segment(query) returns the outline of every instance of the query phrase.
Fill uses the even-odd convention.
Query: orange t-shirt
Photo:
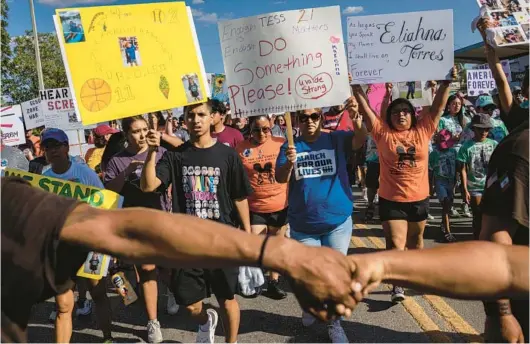
[[[236,146],[236,150],[243,164],[254,192],[248,198],[250,211],[258,213],[270,213],[280,211],[286,208],[288,203],[287,198],[287,183],[283,184],[277,183],[275,179],[275,172],[276,162],[281,147],[285,140],[283,138],[271,137],[263,145],[257,145],[249,140],[245,140],[241,142]]]
[[[436,129],[435,123],[430,115],[424,115],[418,119],[416,127],[403,131],[392,130],[383,119],[378,118],[373,125],[372,136],[376,144],[379,153],[380,169],[380,182],[379,195],[384,199],[397,202],[414,202],[423,200],[429,197],[429,185],[428,172],[429,142]]]

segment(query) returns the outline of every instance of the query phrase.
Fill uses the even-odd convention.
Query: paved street
[[[383,285],[360,304],[351,318],[344,321],[343,326],[351,342],[481,342],[485,317],[481,302],[462,301],[421,294],[412,290],[407,290],[407,300],[401,304],[393,305],[390,301],[390,291],[387,285]],[[241,308],[241,321],[239,342],[329,342],[325,324],[316,324],[309,329],[303,328],[300,318],[301,311],[293,294],[289,293],[288,298],[280,301],[275,301],[263,296],[253,299],[246,299],[239,297]],[[116,342],[137,342],[146,340],[145,327],[147,320],[141,300],[126,308],[121,302],[121,298],[114,294],[108,294],[112,296],[113,314],[113,334]],[[159,317],[165,342],[195,342],[196,327],[181,310],[174,316],[165,315],[166,295],[166,288],[160,284]],[[355,217],[355,228],[350,253],[360,254],[384,248],[384,238],[379,221],[368,224],[361,224],[361,214],[365,206],[364,202],[356,202]],[[35,311],[29,325],[29,342],[53,342],[53,326],[48,321],[48,317],[53,308],[53,300],[35,306]],[[102,336],[96,325],[94,313],[90,317],[75,319],[72,342],[97,342],[102,340]],[[436,218],[427,229],[425,235],[425,243],[427,247],[438,245],[442,237],[439,231],[440,209],[438,202],[432,199],[431,204],[432,213]],[[466,218],[453,219],[453,231],[460,241],[471,239],[471,220]],[[221,325],[217,328],[217,342],[224,342],[223,329]],[[361,193],[355,192],[358,199]],[[216,305],[215,299],[211,303]]]

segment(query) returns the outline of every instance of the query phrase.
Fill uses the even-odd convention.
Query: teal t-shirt
[[[488,138],[482,142],[476,142],[472,140],[464,142],[457,155],[457,160],[465,164],[467,175],[467,184],[469,192],[483,192],[485,186],[488,169],[487,171],[489,161],[492,154],[498,144],[497,142]]]
[[[434,174],[436,178],[442,178],[452,182],[454,182],[456,175],[456,162],[458,151],[453,147],[448,149],[444,150],[437,149],[430,153],[429,158],[429,165],[433,170]]]

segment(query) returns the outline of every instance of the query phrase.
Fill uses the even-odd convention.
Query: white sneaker
[[[206,311],[209,319],[207,323],[199,326],[199,330],[196,339],[196,343],[214,343],[215,336],[215,332],[218,322],[218,316],[217,312],[213,309],[209,309]]]
[[[53,323],[54,323],[57,317],[57,311],[55,310],[51,312],[49,316],[49,321]]]
[[[315,323],[316,319],[316,318],[311,315],[310,313],[304,312],[302,314],[302,325],[305,327],[309,327]]]
[[[377,193],[374,198],[374,199],[373,203],[377,205],[378,203],[379,205],[379,197]]]
[[[92,311],[92,300],[86,299],[85,299],[83,304],[82,307],[77,306],[79,307],[76,310],[76,315],[79,316],[85,316],[89,315]]]
[[[367,188],[363,188],[362,191],[362,199],[366,202],[368,202]]]
[[[149,320],[147,324],[147,331],[148,333],[147,338],[149,343],[160,343],[163,341],[163,337],[161,332],[161,328],[160,324],[158,320]]]
[[[450,214],[451,217],[459,217],[460,215],[457,210],[453,207],[451,207]]]
[[[170,292],[168,291],[167,307],[166,309],[168,314],[170,315],[174,315],[178,313],[179,309],[179,305],[176,303],[174,295]]]
[[[335,320],[328,324],[328,334],[330,339],[332,343],[349,343],[349,341],[343,328],[341,325],[340,320]]]
[[[474,217],[473,216],[471,212],[470,211],[468,204],[465,204],[464,202],[464,206],[462,208],[463,212],[465,217],[470,218]]]
[[[430,220],[431,221],[435,219],[431,214],[428,214],[427,216],[427,220]]]

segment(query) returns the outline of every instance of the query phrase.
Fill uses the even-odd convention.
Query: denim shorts
[[[454,198],[454,184],[453,182],[443,178],[435,178],[435,188],[438,199],[441,204],[444,200],[445,199],[449,199],[451,202]]]
[[[324,246],[332,248],[346,255],[348,250],[351,239],[353,227],[353,221],[351,216],[346,219],[347,220],[329,232],[321,234],[309,234],[295,231],[291,227],[290,234],[290,238],[309,246],[318,247]]]

